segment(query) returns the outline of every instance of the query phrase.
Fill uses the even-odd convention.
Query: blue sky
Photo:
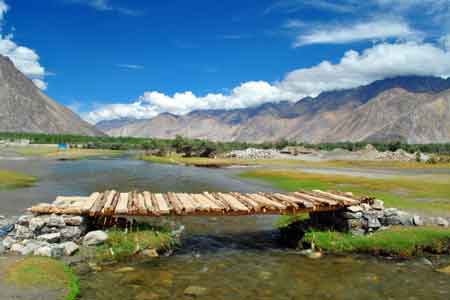
[[[448,77],[450,73],[450,0],[348,0],[336,1],[318,0],[162,1],[84,0],[0,0],[1,24],[0,54],[9,56],[20,70],[30,77],[53,98],[75,110],[91,122],[120,117],[148,118],[162,112],[183,114],[195,109],[214,108],[236,108],[252,106],[267,102],[293,101],[328,90],[353,87],[386,77],[412,74]]]

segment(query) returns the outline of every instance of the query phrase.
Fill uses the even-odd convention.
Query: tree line
[[[357,151],[362,149],[368,145],[368,142],[351,142],[323,143],[313,144],[301,142],[291,141],[283,139],[275,142],[254,143],[244,142],[217,142],[200,139],[193,139],[177,136],[173,139],[140,138],[130,137],[121,137],[99,136],[95,137],[67,134],[16,133],[5,132],[0,134],[0,140],[17,140],[24,139],[28,140],[33,144],[74,144],[81,145],[85,148],[100,149],[127,150],[139,150],[169,152],[174,151],[194,156],[228,152],[234,150],[240,150],[250,148],[250,147],[264,149],[282,149],[289,146],[294,147],[302,147],[319,150],[326,150],[343,149],[351,151]],[[400,149],[410,153],[420,152],[427,153],[450,154],[450,143],[434,144],[410,144],[402,142],[376,142],[371,144],[379,151],[396,151]]]

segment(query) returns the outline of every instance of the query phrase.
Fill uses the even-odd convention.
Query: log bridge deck
[[[30,209],[33,214],[57,214],[80,215],[93,217],[148,216],[154,217],[175,215],[173,216],[244,215],[283,214],[291,214],[303,212],[332,211],[370,201],[369,198],[355,198],[351,193],[327,192],[317,190],[310,192],[302,191],[291,193],[218,193],[206,192],[194,194],[190,193],[166,193],[136,192],[122,193],[112,190],[101,193],[94,193],[88,197],[59,197],[51,204],[41,204]]]

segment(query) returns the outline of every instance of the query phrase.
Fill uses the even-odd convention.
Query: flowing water
[[[117,273],[113,271],[123,266],[111,266],[98,273],[91,273],[81,278],[81,300],[107,299],[114,300],[192,299],[184,294],[186,288],[194,286],[200,287],[198,299],[246,299],[397,299],[401,300],[430,299],[450,299],[450,276],[434,271],[435,267],[429,265],[420,260],[404,262],[398,262],[359,256],[338,257],[328,256],[318,260],[308,259],[291,250],[282,248],[277,242],[277,234],[272,225],[276,218],[270,216],[228,217],[206,218],[193,217],[177,218],[176,221],[184,224],[186,228],[182,246],[173,256],[157,258],[148,262],[131,264],[135,271],[128,273]],[[197,192],[206,190],[215,191],[272,191],[271,187],[253,182],[245,181],[233,176],[236,171],[162,165],[124,159],[107,160],[85,160],[70,162],[62,162],[42,160],[0,160],[0,168],[21,171],[38,176],[40,180],[36,187],[0,192],[0,214],[16,215],[32,204],[51,201],[58,195],[86,195],[95,191],[113,188],[123,191],[135,189],[158,191],[176,191]]]

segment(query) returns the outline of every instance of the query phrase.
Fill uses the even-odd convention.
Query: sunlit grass
[[[35,177],[20,173],[7,170],[0,170],[0,190],[3,189],[16,188],[25,187],[29,187],[34,185],[37,179]]]
[[[450,235],[450,229],[446,228],[428,227],[393,227],[387,230],[379,231],[373,234],[365,236],[356,236],[346,233],[326,231],[313,231],[305,234],[304,241],[314,244],[316,248],[332,253],[352,253],[354,252],[391,255],[405,257],[421,254],[422,252],[441,253],[446,253],[449,251]]]
[[[27,289],[28,288],[47,288],[62,291],[65,300],[72,300],[76,299],[80,291],[79,288],[79,280],[72,270],[72,269],[62,262],[50,258],[38,257],[29,257],[18,261],[7,268],[5,279],[7,283],[16,285],[18,287]]]
[[[108,230],[108,239],[105,244],[98,247],[96,255],[98,260],[102,261],[109,260],[121,261],[132,257],[140,251],[146,249],[154,249],[158,251],[164,250],[168,250],[174,247],[178,243],[175,239],[169,232],[161,230],[161,231],[149,229],[136,230],[132,232],[127,232],[123,230],[116,229]]]
[[[271,159],[267,160],[256,160],[252,163],[264,165],[287,165],[308,167],[315,168],[363,168],[397,169],[446,169],[450,168],[450,163],[443,163],[431,164],[423,162],[409,161],[384,161],[354,160],[341,160],[319,161],[309,161],[293,159]]]
[[[115,156],[123,154],[124,152],[119,150],[97,149],[79,149],[75,148],[69,149],[59,149],[55,147],[44,147],[35,146],[31,147],[17,147],[14,151],[21,155],[26,156],[48,158],[57,159],[61,159],[74,160],[94,157],[109,156]]]
[[[140,157],[142,160],[156,163],[167,164],[186,165],[190,166],[207,167],[216,167],[218,168],[223,167],[227,167],[237,165],[248,165],[252,163],[251,161],[241,160],[236,159],[216,158],[187,157],[185,157],[178,155],[172,155],[164,157],[154,156],[144,156],[146,155]]]
[[[409,177],[373,178],[331,174],[324,174],[289,171],[254,170],[240,174],[243,178],[264,180],[283,190],[289,191],[321,189],[322,190],[329,190],[348,191],[360,195],[374,196],[385,201],[386,206],[408,209],[430,213],[440,213],[449,214],[450,210],[450,176],[446,175],[441,175]]]

